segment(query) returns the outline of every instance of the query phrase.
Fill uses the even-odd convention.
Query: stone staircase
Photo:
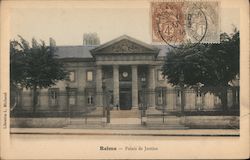
[[[140,118],[141,114],[140,110],[136,109],[133,109],[129,110],[114,110],[110,111],[110,124],[113,125],[132,125],[136,124],[140,125],[141,123],[141,122]]]
[[[140,110],[136,109],[133,109],[129,110],[112,110],[110,111],[110,115],[111,119],[114,118],[140,118],[141,114]]]

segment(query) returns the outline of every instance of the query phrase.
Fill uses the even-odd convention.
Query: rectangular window
[[[93,103],[93,96],[91,95],[89,95],[87,99],[87,101],[88,105],[92,105]]]
[[[95,96],[94,98],[95,92],[95,88],[87,88],[85,89],[86,101],[86,105],[94,105],[95,101]]]
[[[75,80],[75,71],[70,71],[69,74],[69,80],[70,82],[74,82]]]
[[[196,91],[196,106],[199,107],[202,105],[202,93],[200,91]]]
[[[164,103],[164,97],[165,93],[164,88],[158,88],[156,93],[157,99],[157,105],[163,105]]]
[[[87,76],[86,74],[87,80],[88,81],[93,81],[93,71],[87,71]]]
[[[161,81],[165,80],[164,79],[164,76],[162,75],[162,71],[160,70],[157,71],[158,76],[158,80]]]
[[[70,89],[69,92],[69,105],[70,105],[73,106],[71,105],[76,105],[76,89]]]
[[[196,91],[196,95],[197,97],[201,97],[202,95],[201,91]]]
[[[49,90],[49,102],[50,106],[57,106],[58,104],[58,99],[59,89],[57,88],[52,88],[50,89]]]
[[[180,106],[181,104],[181,92],[180,88],[177,88],[175,89],[176,93],[176,106]]]
[[[163,103],[163,93],[161,89],[157,94],[157,97],[158,105],[162,105]]]

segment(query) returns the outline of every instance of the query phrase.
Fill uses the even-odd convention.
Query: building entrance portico
[[[132,107],[132,101],[134,101],[134,99],[132,97],[132,85],[131,78],[132,80],[131,73],[131,66],[120,66],[119,69],[119,94],[120,92],[119,99],[119,105],[120,110],[130,110]]]
[[[146,90],[145,92],[146,86],[150,86],[151,85],[146,85],[148,77],[147,76],[150,67],[147,65],[131,65],[133,66],[125,65],[117,65],[113,66],[103,66],[101,71],[103,75],[102,82],[102,87],[106,89],[103,90],[104,94],[108,92],[113,97],[109,100],[109,104],[113,106],[117,109],[123,110],[138,109],[142,104],[143,98],[142,94],[146,94]],[[142,77],[143,77],[145,81],[141,82]],[[106,95],[102,97],[105,99]],[[103,105],[108,105],[104,103]],[[105,101],[107,100],[103,100],[103,102]],[[144,92],[141,91],[143,90]]]
[[[138,81],[136,81],[132,82],[132,79],[138,79],[137,73],[135,78],[133,78],[132,71],[132,67],[128,65],[116,65],[114,66],[107,66],[103,67],[102,71],[103,73],[103,80],[102,78],[103,84],[104,89],[105,87],[104,93],[108,91],[108,92],[112,94],[112,99],[108,100],[111,106],[112,104],[116,109],[123,110],[129,110],[133,108],[137,108],[138,106]],[[134,84],[132,83],[136,83],[136,85]],[[105,98],[105,97],[106,96],[102,97]]]
[[[132,108],[132,101],[131,88],[120,88],[120,95],[119,104],[120,102],[119,107],[119,109],[122,110],[131,110]]]
[[[145,87],[150,91],[148,97],[143,100],[150,98],[150,107],[155,107],[155,69],[154,67],[159,50],[147,44],[127,36],[122,36],[114,40],[106,43],[90,51],[92,55],[95,59],[95,63],[97,67],[96,76],[96,107],[101,107],[108,104],[103,104],[103,97],[101,96],[105,94],[103,89],[105,88],[105,90],[112,94],[112,101],[108,100],[113,106],[122,110],[129,110],[138,109],[142,102],[141,96],[139,96],[139,89],[141,94],[142,86],[141,79],[143,75],[147,84],[143,85]],[[99,93],[104,93],[104,94],[97,94]]]

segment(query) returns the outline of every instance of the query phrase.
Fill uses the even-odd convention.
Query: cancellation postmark
[[[200,3],[194,3],[190,2],[192,3],[187,3],[184,8],[185,21],[184,25],[185,29],[185,41],[188,42],[194,43],[198,43],[202,41],[206,35],[208,26],[207,21],[207,17],[205,13],[202,9],[202,7],[198,4]]]
[[[183,42],[185,34],[184,27],[184,17],[185,19],[183,12],[184,3],[182,1],[181,3],[177,2],[157,2],[151,4],[152,14],[152,20],[153,42],[160,42],[163,40],[167,42],[174,43]]]
[[[219,10],[219,2],[215,1],[205,1],[207,2],[199,1],[182,1],[184,2],[179,1],[175,2],[171,1],[171,2],[151,2],[152,24],[152,43],[166,43],[171,46],[176,46],[180,45],[184,43],[190,43],[194,45],[198,43],[219,43],[220,39]]]

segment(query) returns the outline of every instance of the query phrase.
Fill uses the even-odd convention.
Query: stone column
[[[151,65],[153,66],[149,66],[149,74],[148,85],[149,101],[149,107],[153,107],[157,106],[155,104],[155,66]]]
[[[119,67],[118,65],[114,65],[113,68],[113,101],[114,105],[119,105]]]
[[[102,80],[102,66],[99,66],[98,64],[96,71],[96,106],[98,107],[102,107],[103,105],[103,95]]]
[[[132,107],[133,107],[137,108],[138,106],[138,80],[137,67],[138,66],[134,65],[132,67]]]

